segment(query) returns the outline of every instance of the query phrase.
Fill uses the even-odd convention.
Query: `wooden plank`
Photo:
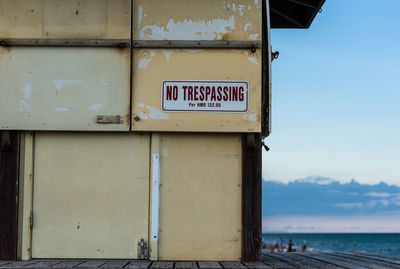
[[[151,262],[149,261],[131,261],[129,264],[124,267],[125,268],[130,268],[141,269],[150,268]]]
[[[103,268],[121,268],[128,264],[128,261],[109,261],[107,262],[99,268],[105,269]]]
[[[363,256],[367,256],[369,257],[371,256],[381,258],[388,258],[392,260],[396,260],[400,261],[400,258],[394,257],[390,257],[382,255],[377,254],[363,253],[354,253],[354,254]]]
[[[245,266],[239,262],[220,262],[220,264],[224,267],[222,268],[229,269],[242,268],[246,268],[246,266]]]
[[[345,253],[335,252],[331,254],[336,256],[338,255],[342,257],[347,257],[350,259],[366,262],[365,263],[373,264],[377,266],[388,267],[393,268],[393,266],[398,267],[400,267],[400,263],[397,261],[389,259],[385,259],[384,261],[375,259],[365,256],[359,256],[352,253]]]
[[[84,262],[85,261],[70,260],[66,260],[68,261],[63,261],[60,263],[59,263],[52,268],[73,268],[78,265]]]
[[[17,260],[18,228],[18,198],[18,186],[19,164],[19,132],[13,131],[0,131],[0,260]]]
[[[300,252],[295,254],[300,255],[302,255],[324,262],[328,264],[332,264],[336,265],[340,267],[346,268],[357,269],[363,269],[366,267],[355,264],[349,264],[349,263],[342,260],[336,259],[338,258],[333,258],[330,256],[326,256],[321,253],[319,254],[312,255]]]
[[[290,261],[290,262],[305,268],[317,268],[332,269],[336,269],[341,268],[341,267],[328,263],[314,259],[313,260],[310,256],[306,256],[298,255],[294,253],[285,253],[285,254],[278,255],[285,259],[289,259],[286,261]]]
[[[20,268],[28,265],[37,263],[39,261],[13,261],[15,262],[7,263],[0,265],[0,268]]]
[[[243,262],[244,265],[251,269],[256,269],[260,268],[263,269],[265,268],[270,269],[274,268],[261,262]]]
[[[242,255],[242,261],[250,262],[251,261],[261,261],[262,230],[261,203],[261,182],[262,178],[261,173],[261,134],[258,133],[242,134]]]
[[[174,262],[160,261],[155,261],[157,262],[153,262],[153,264],[151,266],[152,269],[154,268],[155,269],[170,269],[170,268],[172,269],[174,265]]]
[[[105,264],[107,262],[104,260],[87,260],[82,263],[77,265],[75,268],[98,268]]]
[[[387,262],[395,264],[400,265],[400,260],[393,259],[389,257],[380,256],[366,255],[361,255],[357,253],[352,253],[349,255],[353,255],[359,257],[364,257],[366,258],[375,260],[380,261]]]
[[[200,269],[211,269],[224,268],[217,262],[199,262],[198,264]]]
[[[10,264],[11,263],[16,261],[9,261],[11,260],[5,261],[7,260],[1,261],[0,259],[0,265]]]
[[[244,265],[248,267],[247,268],[253,269],[257,269],[259,268],[263,269],[265,268],[272,269],[272,266],[267,265],[261,262],[243,262]]]
[[[175,264],[175,268],[178,269],[178,268],[181,269],[197,269],[198,267],[196,263],[197,262],[176,262]]]
[[[385,269],[394,268],[391,266],[374,263],[369,262],[361,259],[356,258],[358,257],[353,257],[349,255],[338,255],[334,253],[325,253],[322,255],[330,256],[334,258],[335,259],[341,260],[344,262],[346,262],[351,265],[355,265],[360,266],[365,268],[378,269]]]
[[[264,253],[262,257],[264,263],[271,266],[276,269],[292,269],[296,267],[283,261],[270,254],[266,254]]]
[[[39,260],[39,262],[25,266],[24,268],[51,268],[61,262],[61,260]]]

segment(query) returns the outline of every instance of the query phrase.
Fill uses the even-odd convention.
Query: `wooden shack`
[[[272,27],[307,28],[324,1],[320,0],[301,0],[269,1],[253,0],[0,0],[0,214],[0,259],[66,258],[254,261],[260,259],[261,233],[261,142],[270,133],[270,70],[271,54],[269,42],[270,14]]]

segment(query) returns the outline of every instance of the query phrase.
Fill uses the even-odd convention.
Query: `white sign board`
[[[237,113],[244,113],[248,112],[249,83],[246,81],[201,81],[162,81],[162,111],[169,112],[214,112]]]

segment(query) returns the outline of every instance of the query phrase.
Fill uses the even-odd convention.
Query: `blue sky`
[[[327,0],[321,13],[317,15],[310,29],[302,30],[272,30],[272,48],[280,52],[279,59],[273,62],[272,67],[273,79],[272,100],[272,134],[264,141],[272,150],[263,153],[263,179],[283,182],[314,176],[328,177],[343,182],[347,182],[354,178],[361,183],[375,184],[381,181],[400,185],[400,17],[397,13],[400,9],[400,0],[385,0],[378,3],[371,0]]]

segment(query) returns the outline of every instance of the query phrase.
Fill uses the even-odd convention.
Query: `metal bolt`
[[[139,121],[140,119],[140,117],[136,115],[135,117],[134,115],[134,119],[135,121]]]
[[[5,47],[9,46],[8,45],[6,41],[4,40],[0,40],[0,46]]]

